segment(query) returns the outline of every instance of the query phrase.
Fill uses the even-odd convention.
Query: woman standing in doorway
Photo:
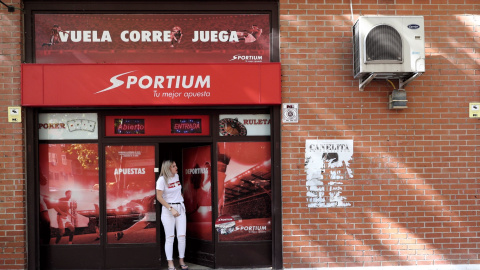
[[[162,163],[160,175],[156,184],[156,192],[157,200],[163,205],[162,210],[161,219],[165,232],[165,251],[169,270],[174,270],[173,253],[173,247],[175,232],[176,229],[177,236],[179,257],[179,262],[182,269],[185,270],[189,268],[184,262],[186,243],[186,214],[182,192],[182,188],[178,174],[178,169],[175,162],[171,160],[167,160]]]

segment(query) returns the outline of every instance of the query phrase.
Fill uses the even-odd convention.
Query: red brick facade
[[[480,2],[476,0],[280,0],[280,44],[282,71],[282,103],[299,103],[299,123],[282,125],[283,268],[468,264],[480,264],[480,153],[479,120],[468,118],[469,102],[480,102]],[[23,45],[21,10],[11,13],[2,5],[0,9],[0,76],[2,141],[0,151],[0,269],[25,269],[27,264],[26,226],[25,123],[8,123],[7,107],[21,105],[20,67]],[[387,81],[373,82],[362,92],[352,74],[352,24],[359,15],[422,15],[425,19],[426,72],[407,86],[408,109],[389,110],[387,104],[392,87]],[[346,207],[308,208],[306,199],[305,144],[307,139],[319,140],[342,139],[353,140],[354,147],[351,165],[354,177],[345,187],[342,194],[351,205]],[[20,1],[6,0],[6,4],[21,7]]]
[[[22,59],[22,30],[21,11],[16,9],[14,13],[9,13],[3,4],[0,8],[0,73],[1,113],[0,124],[2,128],[0,152],[0,249],[0,269],[24,269],[27,263],[26,256],[27,249],[26,240],[26,190],[24,128],[22,123],[9,123],[7,115],[8,106],[21,106],[20,66]],[[7,4],[20,8],[20,1],[3,1]]]
[[[280,1],[280,41],[283,78],[282,102],[287,103],[299,103],[299,124],[284,124],[282,128],[283,259],[285,268],[462,264],[480,264],[479,184],[479,120],[468,118],[468,102],[480,102],[480,2],[473,0],[444,1],[440,0],[321,0],[317,1]],[[370,83],[363,92],[358,90],[358,81],[352,78],[352,11],[354,21],[360,15],[422,15],[425,21],[426,72],[406,87],[409,109],[389,110],[387,106],[391,85],[385,81]],[[351,139],[355,142],[352,166],[354,178],[342,191],[351,206],[342,208],[307,208],[304,164],[306,139]]]

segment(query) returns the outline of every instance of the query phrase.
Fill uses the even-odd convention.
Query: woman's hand
[[[174,208],[172,208],[171,212],[174,217],[176,217],[180,216],[180,213]]]

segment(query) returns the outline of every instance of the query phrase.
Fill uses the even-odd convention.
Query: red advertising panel
[[[218,144],[218,159],[217,163],[218,191],[218,207],[219,215],[215,223],[215,228],[219,235],[219,241],[247,241],[272,240],[271,221],[271,153],[270,142],[223,142]]]
[[[106,136],[188,136],[205,136],[210,134],[209,117],[208,115],[163,115],[159,116],[147,115],[141,115],[139,116],[106,116]]]
[[[185,205],[187,213],[187,236],[193,238],[212,241],[212,202],[211,191],[212,187],[211,178],[211,146],[200,146],[202,147],[185,148],[182,153],[183,159],[183,180],[184,178],[183,190]]]
[[[122,146],[105,146],[106,168],[107,210],[107,221],[108,243],[152,243],[156,241],[155,183],[155,146]]]
[[[36,63],[219,63],[232,62],[236,63],[255,62],[270,62],[270,16],[265,14],[88,14],[35,14],[35,41]]]
[[[98,148],[96,144],[40,144],[39,148],[40,210],[39,219],[40,242],[45,245],[84,244],[99,244],[99,195],[98,186],[99,182],[98,163]]]
[[[225,105],[272,105],[281,103],[281,70],[280,63],[246,63],[244,64],[166,64],[162,65],[148,64],[77,64],[65,65],[47,64],[43,65],[35,64],[22,64],[22,106],[147,106],[170,105],[192,106]]]

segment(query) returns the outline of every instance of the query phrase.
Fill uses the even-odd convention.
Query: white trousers
[[[171,206],[179,212],[181,216],[174,217],[171,212],[167,208],[163,206],[162,209],[161,220],[164,228],[165,234],[165,251],[167,260],[173,260],[173,246],[175,234],[175,229],[177,234],[179,258],[185,258],[186,238],[186,218],[185,207],[183,203],[180,204],[171,204]]]

